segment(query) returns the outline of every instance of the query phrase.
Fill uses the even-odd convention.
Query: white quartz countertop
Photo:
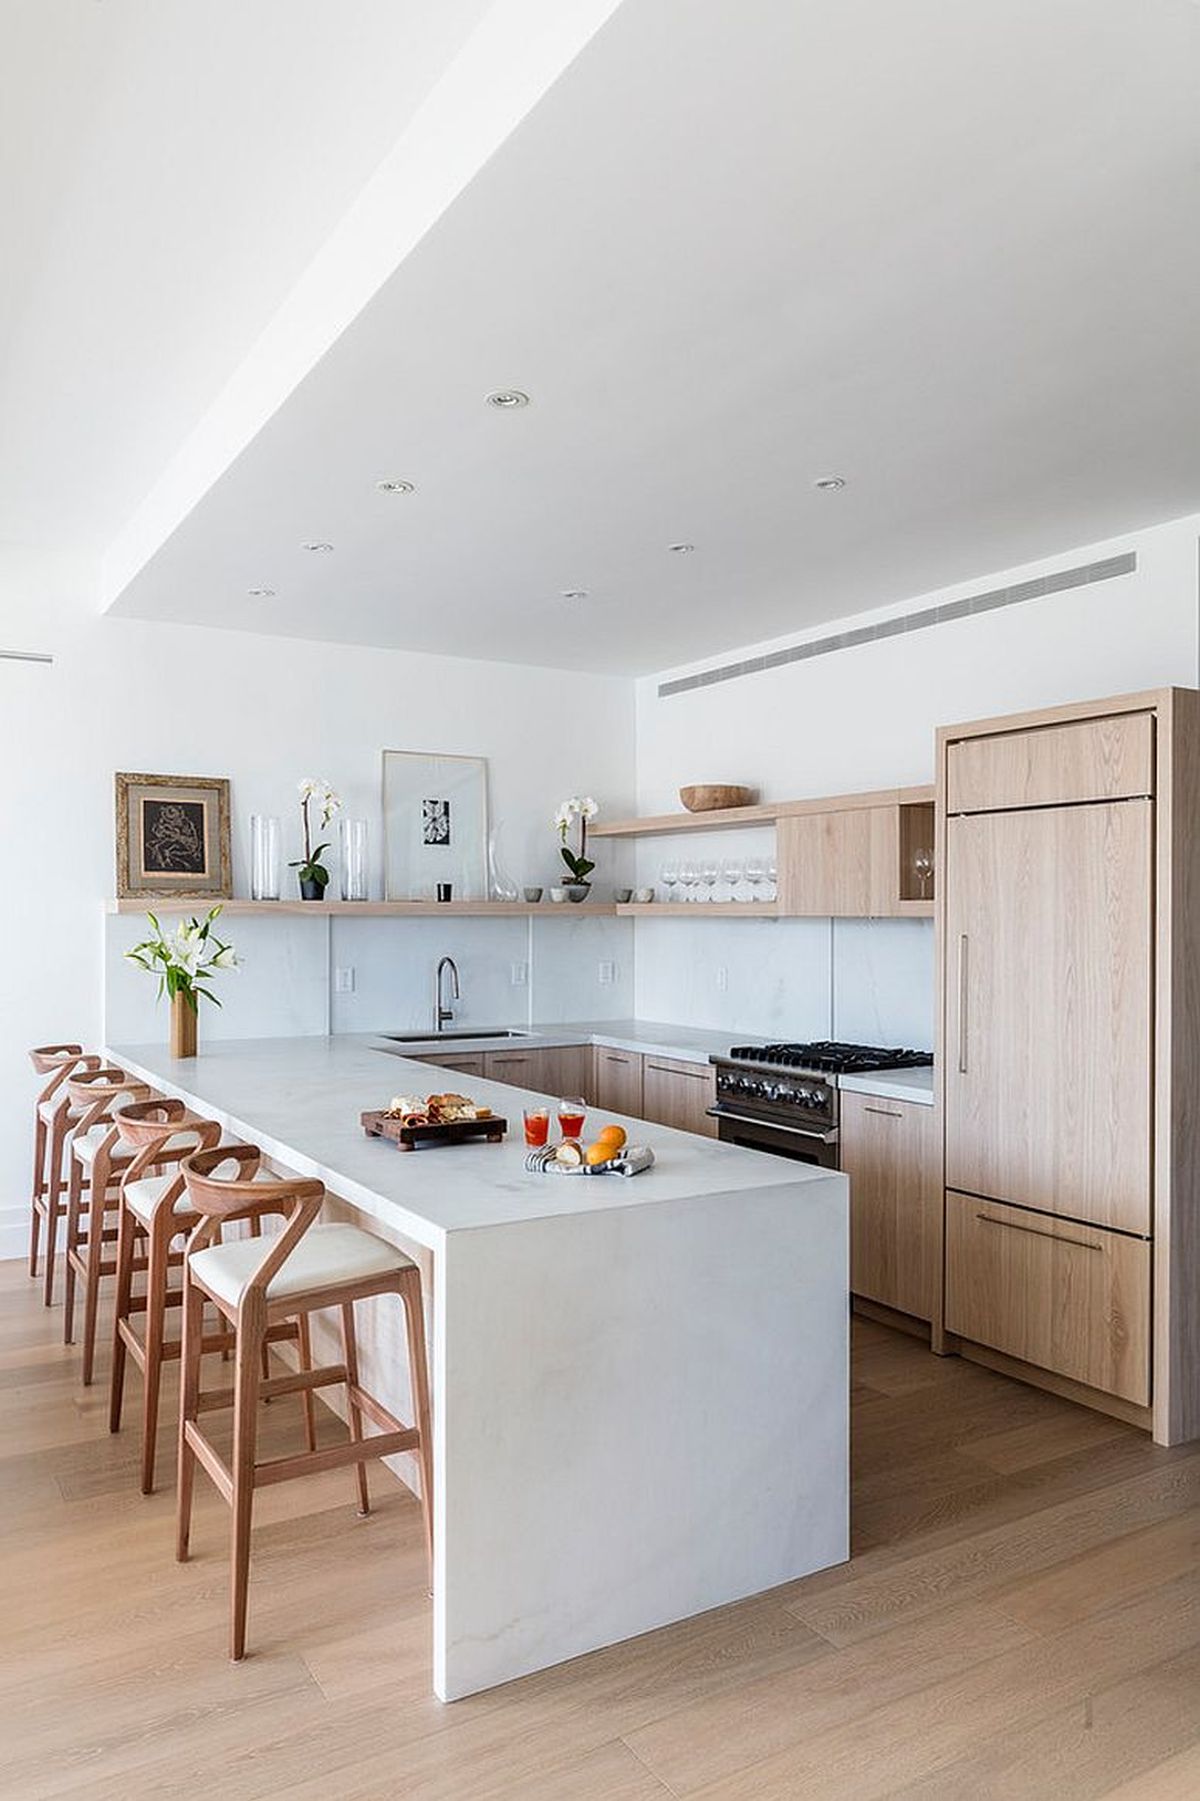
[[[501,1143],[472,1142],[399,1153],[391,1142],[364,1135],[360,1112],[386,1106],[393,1094],[429,1089],[429,1066],[380,1053],[376,1037],[347,1035],[212,1042],[193,1059],[172,1059],[164,1045],[110,1045],[105,1053],[164,1092],[179,1096],[291,1169],[323,1180],[332,1192],[435,1249],[449,1233],[502,1224],[616,1210],[711,1195],[758,1191],[828,1178],[826,1172],[617,1114],[603,1116],[625,1125],[631,1143],[651,1144],[657,1160],[654,1168],[633,1178],[542,1175],[526,1172],[522,1119],[524,1102],[544,1099],[509,1085],[470,1077],[470,1095],[509,1120],[508,1137]]]
[[[453,1054],[456,1048],[464,1055],[479,1051],[499,1051],[524,1048],[547,1049],[580,1044],[594,1044],[688,1062],[707,1063],[711,1055],[726,1056],[732,1044],[765,1043],[769,1040],[751,1035],[692,1028],[674,1024],[627,1019],[604,1021],[583,1021],[515,1027],[521,1037],[459,1036],[434,1036],[398,1046],[382,1035],[374,1040],[380,1047],[399,1055]],[[463,1033],[471,1032],[469,1020],[458,1022]]]
[[[933,1105],[934,1070],[931,1066],[912,1068],[905,1068],[844,1077],[839,1082],[840,1089],[876,1097]]]
[[[561,1024],[543,1024],[517,1028],[523,1035],[518,1038],[438,1038],[434,1036],[399,1047],[383,1037],[374,1040],[381,1048],[398,1055],[453,1054],[456,1046],[462,1054],[523,1048],[544,1049],[587,1043],[687,1062],[706,1063],[712,1055],[727,1057],[732,1044],[765,1044],[771,1041],[756,1034],[722,1032],[661,1022],[626,1019],[611,1021],[577,1021]],[[933,1070],[930,1066],[843,1077],[838,1084],[842,1089],[887,1098],[933,1104]]]

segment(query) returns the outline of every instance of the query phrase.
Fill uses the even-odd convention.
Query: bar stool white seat
[[[123,1202],[147,1230],[156,1216],[160,1204],[172,1186],[180,1189],[172,1205],[172,1215],[186,1222],[195,1223],[195,1212],[187,1196],[186,1187],[181,1187],[178,1171],[126,1181],[122,1189]],[[164,1154],[185,1148],[182,1139],[167,1140],[163,1147]],[[268,1171],[260,1170],[253,1179],[262,1184],[275,1179]],[[261,1241],[251,1240],[258,1252],[261,1258]],[[196,1148],[194,1142],[186,1145],[188,1153]]]
[[[395,1247],[349,1224],[312,1225],[265,1287],[265,1296],[269,1303],[415,1268],[413,1261]],[[251,1238],[217,1245],[193,1253],[189,1263],[194,1276],[214,1299],[231,1309],[237,1307],[246,1288],[263,1258],[263,1240]]]

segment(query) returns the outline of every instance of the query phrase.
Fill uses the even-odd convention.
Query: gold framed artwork
[[[230,898],[232,885],[230,834],[230,784],[228,779],[117,772],[115,776],[117,891],[118,898]]]

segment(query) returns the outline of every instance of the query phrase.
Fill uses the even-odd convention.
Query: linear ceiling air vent
[[[45,664],[52,664],[54,660],[53,655],[49,653],[7,650],[0,650],[0,660],[7,660]]]
[[[877,623],[801,643],[776,652],[658,684],[659,699],[894,636],[908,633],[1134,572],[1137,567],[1137,553],[1127,552],[1107,559],[986,592],[915,613],[897,616]]]

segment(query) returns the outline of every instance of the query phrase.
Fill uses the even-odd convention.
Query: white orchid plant
[[[221,1002],[207,985],[216,971],[237,970],[239,961],[233,947],[218,938],[212,928],[222,909],[217,904],[202,921],[194,917],[182,923],[170,934],[165,933],[155,915],[149,912],[147,917],[154,934],[125,953],[128,958],[159,978],[158,999],[165,993],[173,1000],[182,994],[193,1012],[197,1012],[199,998],[204,997],[220,1007]]]
[[[328,840],[313,847],[310,808],[315,805],[320,811],[320,830],[324,830],[341,807],[341,799],[325,779],[304,778],[298,785],[304,833],[304,858],[288,864],[297,870],[300,882],[312,882],[323,890],[331,880],[329,872],[319,859],[328,847]]]
[[[563,801],[555,813],[554,822],[561,839],[561,856],[570,874],[570,881],[585,883],[595,867],[595,863],[587,858],[587,825],[598,816],[599,810],[596,800],[589,796],[580,797],[576,796]],[[577,854],[568,845],[568,836],[576,821],[579,827],[579,848]]]

